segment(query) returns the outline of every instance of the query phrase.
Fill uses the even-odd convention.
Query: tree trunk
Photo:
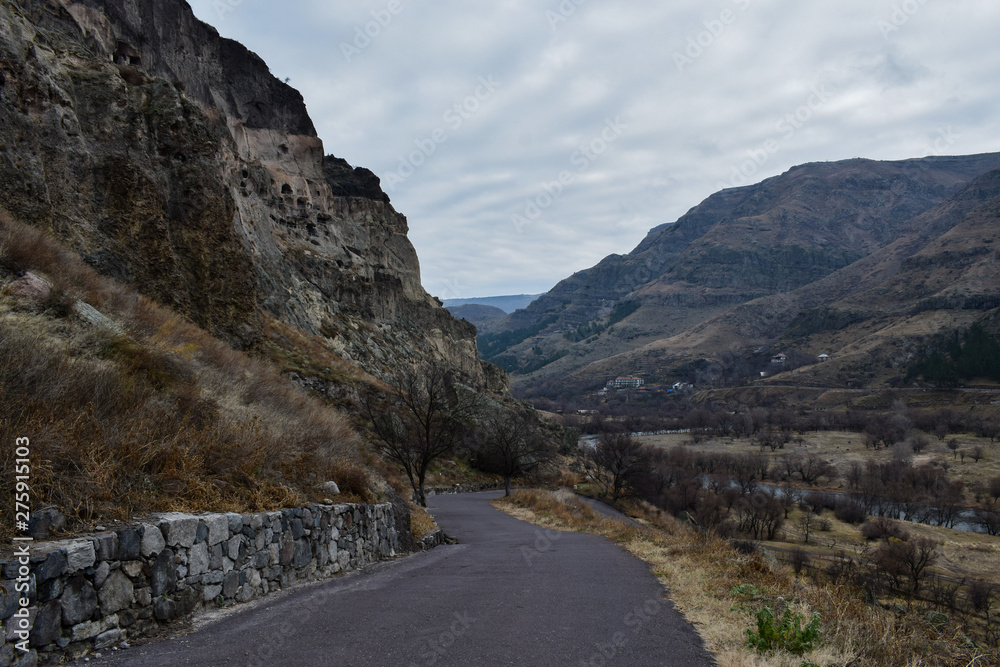
[[[415,502],[422,507],[426,507],[426,497],[424,485],[424,473],[419,473],[417,480],[417,484],[415,487]]]
[[[511,476],[507,475],[505,478],[505,496],[510,496],[511,492]]]

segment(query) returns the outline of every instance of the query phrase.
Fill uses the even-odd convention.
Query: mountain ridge
[[[755,185],[724,190],[711,196],[673,223],[656,226],[629,255],[611,255],[594,267],[567,278],[527,309],[490,328],[500,332],[493,338],[518,332],[514,342],[488,357],[515,373],[513,383],[523,390],[567,380],[578,386],[597,384],[602,376],[646,371],[652,379],[667,379],[668,369],[704,356],[716,357],[780,340],[780,323],[760,314],[781,311],[785,325],[798,314],[795,304],[814,289],[838,289],[836,275],[863,266],[878,252],[910,254],[952,227],[993,192],[989,173],[1000,165],[1000,154],[985,154],[881,162],[860,159],[803,165]],[[624,303],[633,303],[633,311],[620,323],[610,323],[612,309]],[[862,275],[838,287],[853,290],[860,280],[893,273],[888,265],[879,268],[880,274]]]

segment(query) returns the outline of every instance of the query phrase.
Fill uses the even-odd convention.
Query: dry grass
[[[748,554],[739,553],[725,541],[690,530],[648,508],[642,518],[652,525],[640,529],[628,528],[578,512],[569,492],[519,491],[510,498],[494,501],[498,507],[524,520],[566,530],[583,530],[611,538],[648,563],[657,577],[667,586],[676,605],[697,630],[722,667],[797,666],[811,662],[817,665],[898,666],[997,664],[1000,654],[973,646],[951,622],[938,631],[922,620],[918,613],[901,609],[889,610],[864,602],[859,592],[848,583],[808,581],[797,577],[758,551]],[[764,606],[782,604],[806,613],[819,612],[822,620],[821,644],[802,657],[778,653],[759,654],[747,647],[747,632],[756,612]]]
[[[331,478],[339,483],[347,501],[369,498],[369,470],[358,454],[360,442],[344,415],[296,388],[268,362],[237,352],[185,319],[118,284],[99,275],[41,233],[0,214],[0,285],[14,280],[18,271],[30,271],[46,278],[70,297],[87,302],[115,322],[125,334],[91,325],[69,313],[54,313],[9,295],[0,297],[0,405],[0,441],[11,442],[17,437],[30,437],[33,458],[32,489],[34,507],[53,505],[68,515],[75,529],[158,510],[262,510],[322,499],[321,484]],[[0,449],[0,465],[10,470],[12,448]],[[2,477],[0,493],[12,496],[13,476]],[[5,516],[0,532],[9,531],[11,517]]]
[[[414,539],[418,541],[438,527],[434,519],[425,508],[409,501],[410,515],[410,528],[413,535]]]

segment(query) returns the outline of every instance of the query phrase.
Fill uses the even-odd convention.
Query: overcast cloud
[[[861,157],[884,159],[1000,151],[1000,15],[995,0],[690,0],[613,2],[606,0],[440,0],[427,5],[409,0],[189,0],[200,18],[264,57],[275,75],[301,90],[327,151],[377,173],[397,210],[407,215],[426,290],[443,298],[541,292],[612,253],[627,253],[656,225],[673,221],[721,187],[757,182],[801,163]]]

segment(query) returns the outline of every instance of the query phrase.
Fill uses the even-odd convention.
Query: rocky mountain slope
[[[476,326],[478,330],[482,330],[486,326],[493,322],[503,319],[507,314],[502,310],[492,306],[476,304],[465,304],[457,306],[446,306],[449,311],[457,318],[465,320]]]
[[[896,162],[860,160],[804,165],[760,184],[718,192],[674,223],[655,228],[633,252],[624,256],[612,255],[593,268],[570,277],[525,310],[512,314],[503,324],[503,333],[483,336],[480,348],[504,367],[521,373],[514,382],[527,389],[556,381],[584,386],[616,374],[639,372],[654,380],[672,379],[681,365],[702,358],[716,359],[780,341],[796,317],[817,318],[820,308],[834,308],[846,326],[845,312],[858,322],[881,311],[939,310],[997,307],[973,295],[997,291],[997,276],[979,263],[994,260],[986,237],[971,231],[967,217],[984,206],[981,224],[989,225],[994,169],[1000,166],[1000,154],[962,157],[938,157]],[[932,242],[956,247],[921,260]],[[932,265],[934,281],[916,274]]]
[[[0,10],[0,199],[12,215],[67,242],[96,268],[185,313],[197,323],[241,348],[293,344],[288,336],[267,336],[278,324],[319,340],[337,355],[376,375],[398,364],[442,358],[476,383],[503,390],[504,375],[477,360],[473,327],[452,317],[421,288],[418,259],[407,237],[407,218],[395,211],[373,173],[326,154],[300,94],[271,75],[261,58],[197,20],[184,0],[2,0]]]

